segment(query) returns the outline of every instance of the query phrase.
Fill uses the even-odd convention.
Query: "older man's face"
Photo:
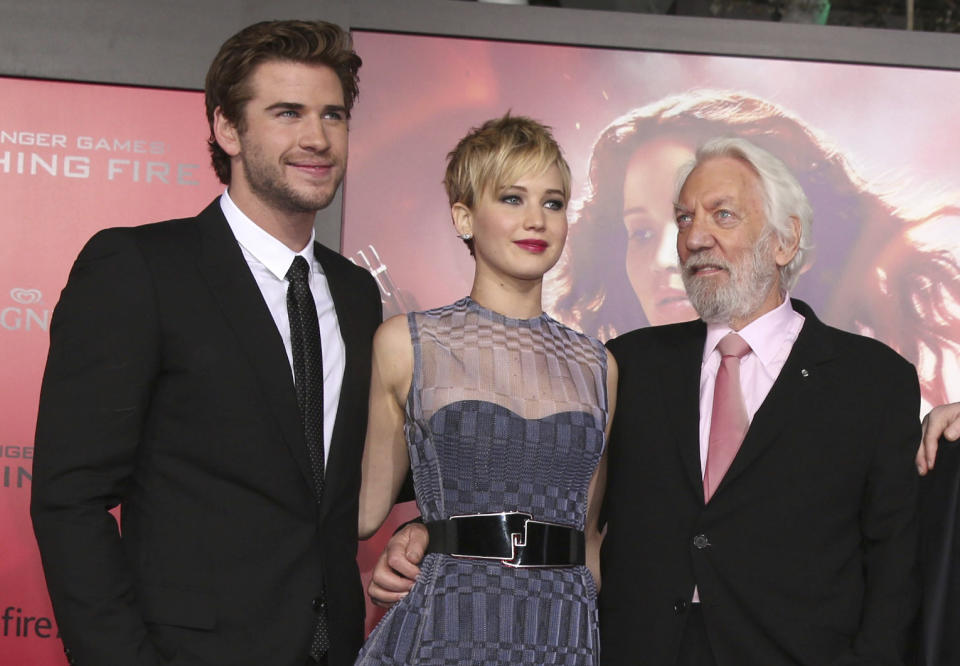
[[[767,225],[759,178],[749,165],[736,158],[718,157],[705,160],[688,177],[681,191],[676,207],[678,231],[677,247],[682,269],[683,282],[694,308],[705,321],[729,324],[737,330],[779,305],[781,300],[778,264],[778,241]]]

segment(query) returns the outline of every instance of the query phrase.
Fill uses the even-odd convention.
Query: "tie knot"
[[[741,358],[751,351],[749,344],[744,341],[740,336],[735,333],[729,333],[719,341],[717,348],[722,357],[732,357]]]
[[[308,263],[304,257],[300,255],[296,255],[286,275],[286,279],[292,283],[295,282],[308,283],[309,266]]]

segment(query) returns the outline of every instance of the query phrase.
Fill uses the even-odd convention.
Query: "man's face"
[[[751,321],[775,308],[781,301],[778,265],[783,253],[772,230],[767,226],[762,192],[758,175],[744,162],[736,158],[719,157],[706,159],[687,177],[675,209],[678,232],[677,246],[682,268],[682,278],[689,297],[697,312],[705,321],[728,324],[738,330]]]
[[[221,146],[233,157],[230,192],[239,205],[284,213],[313,213],[329,204],[344,176],[347,161],[348,125],[341,82],[329,66],[279,61],[270,61],[258,65],[250,76],[250,87],[253,95],[243,109],[245,129],[241,134],[224,121],[233,132]]]

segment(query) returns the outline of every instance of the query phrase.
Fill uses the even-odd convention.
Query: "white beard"
[[[682,279],[689,299],[700,317],[707,323],[730,324],[734,321],[747,319],[761,307],[776,279],[779,269],[770,257],[775,234],[769,228],[764,230],[754,246],[753,251],[736,264],[732,264],[721,258],[712,256],[708,250],[692,254],[682,266]],[[729,272],[729,280],[722,284],[714,285],[715,277],[698,277],[693,269],[705,265],[717,266]]]

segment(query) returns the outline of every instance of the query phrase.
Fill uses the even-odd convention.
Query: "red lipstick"
[[[543,253],[547,248],[549,244],[545,241],[537,239],[525,239],[513,242],[519,247],[530,252],[537,253]]]

